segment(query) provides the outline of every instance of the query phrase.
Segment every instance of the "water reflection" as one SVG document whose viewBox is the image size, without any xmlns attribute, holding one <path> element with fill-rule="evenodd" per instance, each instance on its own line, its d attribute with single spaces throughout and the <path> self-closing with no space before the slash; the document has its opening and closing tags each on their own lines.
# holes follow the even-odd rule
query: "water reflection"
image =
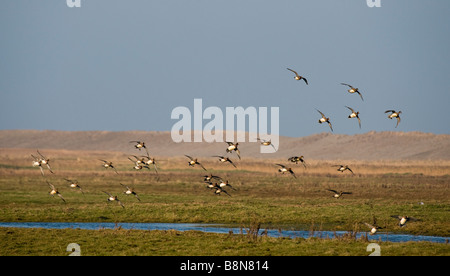
<svg viewBox="0 0 450 276">
<path fill-rule="evenodd" d="M 236 234 L 242 233 L 245 234 L 247 233 L 245 228 L 228 227 L 223 225 L 211 224 L 181 223 L 120 223 L 98 222 L 93 223 L 61 222 L 0 222 L 0 227 L 33 228 L 60 229 L 70 228 L 77 229 L 95 230 L 104 229 L 114 229 L 118 228 L 140 230 L 168 230 L 187 231 L 192 230 L 216 233 L 230 233 L 230 231 Z M 316 231 L 312 234 L 310 231 L 298 230 L 284 230 L 267 229 L 259 231 L 259 235 L 263 234 L 271 237 L 308 238 L 312 237 L 323 238 L 333 238 L 347 234 L 349 233 L 345 231 Z M 385 241 L 396 242 L 419 241 L 424 241 L 440 243 L 444 243 L 448 241 L 448 237 L 427 236 L 380 232 L 375 235 L 367 235 L 370 241 Z M 357 234 L 355 238 L 359 238 L 367 233 L 363 232 Z"/>
</svg>

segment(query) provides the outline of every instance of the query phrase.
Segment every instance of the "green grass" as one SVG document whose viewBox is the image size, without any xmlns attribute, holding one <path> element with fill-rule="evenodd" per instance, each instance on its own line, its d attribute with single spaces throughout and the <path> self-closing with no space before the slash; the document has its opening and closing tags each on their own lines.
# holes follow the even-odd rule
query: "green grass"
<svg viewBox="0 0 450 276">
<path fill-rule="evenodd" d="M 153 171 L 138 172 L 122 169 L 117 176 L 113 171 L 100 169 L 80 170 L 55 170 L 55 174 L 46 173 L 42 178 L 38 169 L 32 170 L 4 164 L 0 171 L 0 221 L 9 222 L 43 221 L 52 222 L 150 222 L 219 223 L 245 227 L 255 223 L 261 224 L 261 228 L 284 228 L 367 232 L 365 223 L 376 217 L 378 224 L 385 227 L 384 231 L 450 237 L 450 175 L 434 175 L 384 172 L 375 174 L 352 175 L 326 172 L 308 173 L 297 168 L 297 178 L 256 169 L 213 171 L 213 174 L 222 176 L 230 181 L 236 191 L 228 189 L 231 197 L 225 195 L 215 196 L 203 182 L 204 170 L 167 168 L 156 175 Z M 347 240 L 292 239 L 261 237 L 253 241 L 241 235 L 224 235 L 194 232 L 118 230 L 93 231 L 72 229 L 60 230 L 26 229 L 0 229 L 2 244 L 0 255 L 66 255 L 65 248 L 69 243 L 79 243 L 85 255 L 295 255 L 369 255 L 366 251 L 367 241 Z M 382 243 L 383 255 L 449 255 L 448 244 L 413 243 L 409 242 L 400 244 Z M 408 215 L 419 219 L 400 229 L 392 215 Z M 47 181 L 55 185 L 66 199 L 66 203 L 57 197 L 50 197 Z M 141 200 L 123 194 L 124 189 L 119 183 L 134 187 Z M 353 192 L 340 199 L 333 199 L 329 188 Z M 70 188 L 64 178 L 77 179 L 84 192 Z M 107 200 L 107 195 L 103 191 L 118 195 L 125 208 Z M 54 235 L 56 240 L 53 244 L 44 245 L 48 235 Z"/>
<path fill-rule="evenodd" d="M 205 233 L 197 231 L 189 231 L 181 232 L 172 230 L 166 231 L 155 230 L 151 231 L 115 229 L 88 230 L 72 229 L 54 230 L 42 229 L 0 228 L 0 237 L 3 245 L 0 249 L 0 255 L 19 256 L 66 256 L 70 254 L 67 250 L 67 246 L 72 243 L 79 244 L 81 256 L 238 256 L 367 256 L 372 253 L 367 251 L 368 242 L 363 240 L 344 239 L 294 238 L 276 238 L 261 236 L 254 238 L 239 234 L 225 234 Z M 450 256 L 449 245 L 424 242 L 393 243 L 387 242 L 378 242 L 381 256 Z"/>
<path fill-rule="evenodd" d="M 0 180 L 0 221 L 35 221 L 88 222 L 101 221 L 124 222 L 181 222 L 243 224 L 254 218 L 264 225 L 299 227 L 307 227 L 312 224 L 323 225 L 324 230 L 349 230 L 357 223 L 372 222 L 372 218 L 376 216 L 378 224 L 393 232 L 404 231 L 414 234 L 448 236 L 450 227 L 448 195 L 441 187 L 447 185 L 448 177 L 421 177 L 420 184 L 414 183 L 411 178 L 406 176 L 383 179 L 389 186 L 384 187 L 380 180 L 373 177 L 353 178 L 348 177 L 331 179 L 324 177 L 306 177 L 298 180 L 285 177 L 264 176 L 254 176 L 246 181 L 233 183 L 237 191 L 229 190 L 231 197 L 225 195 L 215 196 L 202 182 L 202 176 L 192 172 L 177 179 L 169 176 L 160 176 L 158 181 L 155 176 L 134 175 L 130 177 L 107 176 L 102 178 L 96 178 L 83 176 L 77 178 L 85 193 L 69 188 L 65 182 L 57 178 L 6 176 Z M 400 229 L 391 215 L 405 214 L 421 219 Z M 326 189 L 331 188 L 353 191 L 352 195 L 346 195 L 341 199 L 334 199 Z M 66 204 L 57 197 L 50 197 L 46 179 L 57 187 L 66 200 Z M 141 199 L 137 201 L 135 197 L 122 194 L 123 190 L 119 183 L 134 186 Z M 107 196 L 101 191 L 117 194 L 125 206 L 125 210 L 115 203 L 106 201 Z M 367 230 L 361 227 L 361 231 Z"/>
</svg>

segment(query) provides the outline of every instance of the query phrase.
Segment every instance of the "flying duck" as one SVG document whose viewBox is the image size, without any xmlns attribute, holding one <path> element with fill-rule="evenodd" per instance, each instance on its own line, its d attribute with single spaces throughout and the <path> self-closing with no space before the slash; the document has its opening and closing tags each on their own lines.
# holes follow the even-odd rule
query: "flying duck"
<svg viewBox="0 0 450 276">
<path fill-rule="evenodd" d="M 207 188 L 214 189 L 218 184 L 217 183 L 213 183 L 209 181 L 205 181 L 206 185 L 207 183 Z"/>
<path fill-rule="evenodd" d="M 341 197 L 344 194 L 353 194 L 350 192 L 346 192 L 333 190 L 331 189 L 327 189 L 327 190 L 332 192 L 334 193 L 333 197 L 337 199 Z"/>
<path fill-rule="evenodd" d="M 204 176 L 204 180 L 205 182 L 209 182 L 213 179 L 217 179 L 220 180 L 222 179 L 218 176 L 215 176 L 211 174 L 210 175 L 206 175 Z"/>
<path fill-rule="evenodd" d="M 206 168 L 199 162 L 198 161 L 196 157 L 195 159 L 188 155 L 185 155 L 185 156 L 191 160 L 188 162 L 189 166 L 195 167 L 193 166 L 198 165 L 200 165 L 206 172 Z"/>
<path fill-rule="evenodd" d="M 347 117 L 350 118 L 357 118 L 359 125 L 360 129 L 361 127 L 361 121 L 359 117 L 359 111 L 357 112 L 353 111 L 355 110 L 350 107 L 346 106 L 352 113 Z"/>
<path fill-rule="evenodd" d="M 328 118 L 320 111 L 316 109 L 322 116 L 322 118 L 317 121 L 321 124 L 327 122 L 332 132 L 333 130 L 332 125 L 329 119 L 330 118 Z"/>
<path fill-rule="evenodd" d="M 233 151 L 235 151 L 238 156 L 239 159 L 241 159 L 240 154 L 240 152 L 238 148 L 239 143 L 235 143 L 235 144 L 232 142 L 225 142 L 229 145 L 228 146 L 226 150 L 227 153 L 229 153 Z"/>
<path fill-rule="evenodd" d="M 385 113 L 387 113 L 391 112 L 390 116 L 389 114 L 388 117 L 390 119 L 397 118 L 397 122 L 396 127 L 397 128 L 401 120 L 400 115 L 403 112 L 401 111 L 396 112 L 395 110 L 386 110 Z"/>
<path fill-rule="evenodd" d="M 287 70 L 292 71 L 295 75 L 294 79 L 299 80 L 303 79 L 306 84 L 308 85 L 308 83 L 307 79 L 302 76 L 298 75 L 299 74 L 295 71 L 289 68 L 287 68 Z"/>
<path fill-rule="evenodd" d="M 296 177 L 296 176 L 292 169 L 293 168 L 289 168 L 284 165 L 280 164 L 275 164 L 281 167 L 282 168 L 278 169 L 279 172 L 283 174 L 287 172 L 289 172 L 295 179 Z"/>
<path fill-rule="evenodd" d="M 147 155 L 148 156 L 143 156 L 144 158 L 148 158 L 146 159 L 148 160 L 143 162 L 148 166 L 150 166 L 150 164 L 153 164 L 154 168 L 156 173 L 158 173 L 156 162 L 155 158 L 152 158 Z"/>
<path fill-rule="evenodd" d="M 43 170 L 42 165 L 46 165 L 46 166 L 51 173 L 54 173 L 51 168 L 49 163 L 50 161 L 51 160 L 47 158 L 38 151 L 40 150 L 37 150 L 39 157 L 37 157 L 33 155 L 31 155 L 34 159 L 33 163 L 32 164 L 33 167 L 39 166 L 41 171 L 41 174 L 44 175 L 44 171 Z"/>
<path fill-rule="evenodd" d="M 255 138 L 260 141 L 261 141 L 261 145 L 268 146 L 270 145 L 271 146 L 275 149 L 274 145 L 271 143 L 271 140 L 264 140 L 259 138 Z"/>
<path fill-rule="evenodd" d="M 363 98 L 362 94 L 359 92 L 358 88 L 356 88 L 350 85 L 345 83 L 340 83 L 343 85 L 345 85 L 349 87 L 350 89 L 347 91 L 350 93 L 358 93 L 363 101 L 364 101 Z"/>
<path fill-rule="evenodd" d="M 78 188 L 84 195 L 84 193 L 77 180 L 72 180 L 64 178 L 64 180 L 65 180 L 71 184 L 68 185 L 72 188 Z"/>
<path fill-rule="evenodd" d="M 231 195 L 225 190 L 216 183 L 213 188 L 214 189 L 215 189 L 214 193 L 216 194 L 214 195 L 220 195 L 222 192 L 226 194 L 231 197 Z"/>
<path fill-rule="evenodd" d="M 99 159 L 100 161 L 104 162 L 103 165 L 103 166 L 105 169 L 112 168 L 116 173 L 117 175 L 118 173 L 116 169 L 113 165 L 113 163 L 105 160 Z"/>
<path fill-rule="evenodd" d="M 122 206 L 122 208 L 126 208 L 125 207 L 121 201 L 119 200 L 117 196 L 114 196 L 107 192 L 103 191 L 104 193 L 108 195 L 107 201 L 109 202 L 110 201 L 117 201 L 120 206 Z"/>
<path fill-rule="evenodd" d="M 47 181 L 47 183 L 50 187 L 51 189 L 52 190 L 48 193 L 53 196 L 56 195 L 60 197 L 63 201 L 64 202 L 66 203 L 65 199 L 63 197 L 59 192 L 57 188 L 53 187 L 55 186 L 53 185 Z"/>
<path fill-rule="evenodd" d="M 222 181 L 221 182 L 220 184 L 219 182 L 219 187 L 223 188 L 225 187 L 229 187 L 233 190 L 237 190 L 231 186 L 233 185 L 230 185 L 228 180 L 224 181 L 226 182 Z"/>
<path fill-rule="evenodd" d="M 391 216 L 391 217 L 398 219 L 399 223 L 400 228 L 401 227 L 405 226 L 408 221 L 416 221 L 417 219 L 412 217 L 406 216 L 399 216 L 393 215 L 395 216 Z"/>
<path fill-rule="evenodd" d="M 227 162 L 228 162 L 236 168 L 236 166 L 232 161 L 232 160 L 227 157 L 221 156 L 212 156 L 214 157 L 218 157 L 220 162 L 224 163 Z"/>
<path fill-rule="evenodd" d="M 132 156 L 135 158 L 135 162 L 134 160 L 131 160 L 131 158 L 127 158 L 131 161 L 137 165 L 145 165 L 145 159 L 144 157 L 146 156 L 143 156 L 140 158 L 134 155 Z"/>
<path fill-rule="evenodd" d="M 130 188 L 127 186 L 121 183 L 119 184 L 121 185 L 127 189 L 127 190 L 123 192 L 124 194 L 129 195 L 133 195 L 140 201 L 141 201 L 136 192 L 131 188 Z"/>
<path fill-rule="evenodd" d="M 34 159 L 33 163 L 32 161 L 32 166 L 35 167 L 39 167 L 41 172 L 42 176 L 44 176 L 44 171 L 42 167 L 42 162 L 41 164 L 40 159 L 35 156 L 31 154 L 31 155 Z"/>
<path fill-rule="evenodd" d="M 299 156 L 301 157 L 295 156 L 288 158 L 288 161 L 290 161 L 294 163 L 298 164 L 298 162 L 301 162 L 306 169 L 306 163 L 304 159 L 304 156 Z"/>
<path fill-rule="evenodd" d="M 353 174 L 354 174 L 352 170 L 347 166 L 349 165 L 332 165 L 334 166 L 338 166 L 339 168 L 338 167 L 337 171 L 342 172 L 346 171 L 344 170 L 348 170 Z"/>
<path fill-rule="evenodd" d="M 147 165 L 140 160 L 137 160 L 135 161 L 130 158 L 128 158 L 129 160 L 135 164 L 135 166 L 133 168 L 136 170 L 142 170 L 144 168 L 150 169 Z"/>
<path fill-rule="evenodd" d="M 139 150 L 141 150 L 143 147 L 147 152 L 148 154 L 147 148 L 145 144 L 145 142 L 137 141 L 130 141 L 130 143 L 135 143 L 134 147 Z"/>
<path fill-rule="evenodd" d="M 376 224 L 376 220 L 374 216 L 373 221 L 373 222 L 374 223 L 370 224 L 366 222 L 365 221 L 365 225 L 369 227 L 371 229 L 370 231 L 370 235 L 372 235 L 376 234 L 377 230 L 379 229 L 383 229 L 383 227 L 381 227 Z"/>
</svg>

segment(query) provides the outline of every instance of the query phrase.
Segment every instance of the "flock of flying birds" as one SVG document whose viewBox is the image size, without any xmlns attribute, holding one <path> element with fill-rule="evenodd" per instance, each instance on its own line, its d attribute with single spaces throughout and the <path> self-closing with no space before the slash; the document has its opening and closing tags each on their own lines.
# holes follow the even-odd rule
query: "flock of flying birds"
<svg viewBox="0 0 450 276">
<path fill-rule="evenodd" d="M 137 170 L 147 169 L 150 170 L 152 166 L 157 174 L 158 172 L 157 164 L 155 158 L 150 157 L 148 150 L 145 143 L 141 141 L 130 141 L 139 152 L 144 148 L 146 155 L 127 157 L 134 164 L 133 168 Z M 219 195 L 223 193 L 231 197 L 230 193 L 226 189 L 236 190 L 228 181 L 218 176 L 210 174 L 204 176 L 204 182 L 207 188 L 213 190 L 215 195 Z M 37 150 L 37 155 L 31 155 L 34 159 L 32 163 L 33 167 L 39 167 L 43 177 L 44 175 L 44 168 L 48 169 L 50 173 L 54 173 L 50 165 L 50 159 L 47 158 Z M 235 153 L 239 159 L 241 159 L 240 152 L 238 148 L 239 143 L 226 142 L 228 145 L 225 151 L 227 153 Z M 277 163 L 279 173 L 283 174 L 288 173 L 295 178 L 297 178 L 292 168 L 285 165 Z M 198 159 L 186 154 L 185 156 L 188 160 L 189 167 L 199 166 L 206 171 L 208 170 L 200 163 Z M 53 196 L 58 196 L 62 201 L 67 202 L 54 185 L 46 181 L 50 188 L 49 194 Z M 122 208 L 125 208 L 124 204 L 120 201 L 117 195 L 114 195 L 106 191 L 101 191 L 107 195 L 107 201 L 110 202 L 116 201 Z M 306 168 L 306 163 L 303 156 L 292 156 L 286 160 L 296 164 L 301 163 Z M 387 117 L 390 119 L 397 118 L 397 127 L 400 121 L 400 115 L 401 111 L 390 110 L 386 110 L 385 113 L 392 113 Z M 215 155 L 212 157 L 217 157 L 220 162 L 229 164 L 236 168 L 235 164 L 229 157 L 221 155 Z M 391 216 L 398 219 L 400 227 L 405 225 L 407 221 L 418 220 L 407 216 Z M 105 169 L 112 169 L 117 175 L 118 172 L 111 161 L 99 159 Z M 326 189 L 334 194 L 332 197 L 338 199 L 347 194 L 352 194 L 351 192 Z M 120 184 L 125 190 L 123 193 L 127 195 L 133 195 L 140 201 L 139 197 L 133 189 L 121 183 Z M 375 234 L 377 230 L 383 228 L 376 224 L 376 219 L 374 218 L 373 224 L 365 223 L 370 229 L 370 234 Z M 78 189 L 84 193 L 77 180 L 73 180 L 65 178 L 63 179 L 69 183 L 69 187 Z M 361 121 L 359 117 L 359 112 L 350 107 L 346 106 L 352 112 L 347 118 L 356 118 L 361 129 Z M 319 120 L 319 124 L 327 123 L 332 131 L 334 130 L 329 118 L 324 115 L 321 111 L 316 109 L 323 116 Z M 341 83 L 349 88 L 347 92 L 359 94 L 360 98 L 364 101 L 363 97 L 359 89 L 345 83 Z M 346 165 L 332 165 L 338 167 L 337 171 L 342 173 L 348 170 L 353 174 L 355 173 Z M 295 80 L 303 80 L 308 86 L 308 81 L 305 77 L 301 76 L 294 70 L 287 68 L 295 74 Z M 257 138 L 263 146 L 272 146 L 271 142 Z"/>
<path fill-rule="evenodd" d="M 227 180 L 213 174 L 203 175 L 206 187 L 214 191 L 215 196 L 223 193 L 231 197 L 230 193 L 228 193 L 227 189 L 236 190 Z M 158 172 L 155 159 L 150 157 L 144 141 L 130 141 L 130 143 L 135 143 L 135 148 L 140 150 L 145 148 L 146 154 L 140 157 L 133 155 L 134 159 L 127 158 L 134 163 L 134 169 L 141 170 L 144 168 L 149 169 L 152 164 L 157 174 Z M 46 168 L 50 173 L 54 173 L 50 165 L 50 160 L 37 150 L 38 157 L 32 154 L 33 159 L 32 166 L 40 168 L 42 176 L 45 176 L 44 169 Z M 237 157 L 241 160 L 240 152 L 238 148 L 239 143 L 227 142 L 228 146 L 225 153 L 236 153 Z M 188 158 L 188 165 L 191 167 L 200 166 L 204 171 L 208 171 L 199 161 L 199 160 L 188 155 L 184 156 Z M 65 204 L 66 201 L 57 188 L 52 184 L 46 180 L 50 188 L 50 196 L 58 196 Z M 124 204 L 120 201 L 117 195 L 114 195 L 106 191 L 101 191 L 107 195 L 107 202 L 117 202 L 123 208 L 125 208 Z M 122 194 L 129 195 L 134 195 L 138 201 L 141 201 L 137 193 L 131 188 L 121 183 L 118 183 L 125 189 Z M 296 178 L 296 176 L 292 169 L 282 164 L 275 164 L 280 167 L 278 170 L 281 174 L 289 173 Z M 234 162 L 228 156 L 215 155 L 212 157 L 218 157 L 220 162 L 224 163 L 228 163 L 235 168 L 237 168 Z M 287 159 L 289 161 L 296 164 L 301 163 L 306 168 L 306 163 L 303 156 L 294 156 Z M 99 159 L 105 169 L 112 169 L 117 174 L 119 174 L 112 162 L 103 159 Z M 391 216 L 398 219 L 400 227 L 404 226 L 407 221 L 418 219 L 406 216 Z M 373 224 L 365 223 L 370 229 L 371 236 L 376 233 L 378 229 L 382 229 L 383 227 L 378 226 L 374 217 Z M 338 199 L 344 195 L 353 194 L 351 192 L 326 189 L 334 194 L 332 197 Z M 79 189 L 81 193 L 84 193 L 77 180 L 73 180 L 65 178 L 63 179 L 69 183 L 69 187 Z M 347 170 L 353 174 L 353 171 L 346 165 L 333 165 L 339 167 L 336 171 L 343 172 Z M 263 141 L 264 145 L 268 146 L 271 144 Z"/>
<path fill-rule="evenodd" d="M 386 110 L 384 114 L 389 113 L 388 118 L 391 119 L 396 118 L 397 122 L 396 124 L 396 128 L 397 128 L 401 120 L 400 115 L 403 111 L 397 111 L 390 109 L 391 110 Z M 317 121 L 321 124 L 323 123 L 327 123 L 333 132 L 333 128 L 329 117 L 327 117 L 324 113 L 317 109 L 316 109 L 321 115 L 322 117 Z M 352 94 L 357 93 L 360 97 L 362 101 L 364 101 L 363 97 L 361 93 L 358 88 L 356 88 L 349 84 L 345 83 L 341 83 L 341 85 L 347 86 L 349 88 L 347 91 Z M 359 125 L 360 129 L 361 127 L 361 121 L 359 117 L 360 112 L 359 111 L 355 111 L 353 108 L 346 106 L 351 112 L 351 114 L 347 117 L 350 118 L 357 118 Z M 303 80 L 308 86 L 308 82 L 306 78 L 300 75 L 295 71 L 289 68 L 287 68 L 288 70 L 293 72 L 295 74 L 294 79 L 299 80 Z"/>
</svg>

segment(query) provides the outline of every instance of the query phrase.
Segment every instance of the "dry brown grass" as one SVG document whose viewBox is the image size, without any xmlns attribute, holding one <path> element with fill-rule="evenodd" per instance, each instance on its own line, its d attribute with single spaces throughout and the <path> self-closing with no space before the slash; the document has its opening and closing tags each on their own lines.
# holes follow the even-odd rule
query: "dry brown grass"
<svg viewBox="0 0 450 276">
<path fill-rule="evenodd" d="M 332 166 L 340 164 L 348 165 L 356 175 L 367 176 L 369 175 L 404 174 L 435 176 L 450 175 L 450 160 L 436 160 L 432 161 L 428 160 L 424 161 L 418 160 L 384 160 L 372 161 L 350 160 L 310 160 L 306 159 L 307 168 L 305 169 L 300 163 L 296 164 L 288 161 L 287 158 L 261 159 L 247 158 L 243 157 L 241 161 L 234 155 L 227 155 L 234 161 L 238 168 L 236 169 L 229 164 L 223 164 L 218 161 L 216 157 L 200 157 L 199 160 L 208 170 L 233 171 L 239 170 L 266 173 L 272 173 L 277 171 L 277 163 L 285 165 L 292 168 L 297 175 L 324 175 L 335 174 L 337 168 Z M 122 152 L 100 151 L 56 150 L 48 150 L 40 150 L 45 155 L 51 159 L 51 163 L 55 170 L 80 171 L 91 171 L 98 170 L 98 165 L 102 163 L 99 159 L 104 159 L 113 162 L 119 169 L 126 170 L 132 169 L 132 163 L 127 159 L 133 155 L 138 156 L 144 152 L 132 151 L 128 154 Z M 0 164 L 4 166 L 19 167 L 30 167 L 32 159 L 30 155 L 36 153 L 36 150 L 26 149 L 0 149 Z M 182 154 L 178 157 L 155 156 L 161 171 L 168 171 L 189 169 L 187 162 L 188 159 Z M 349 173 L 347 170 L 343 175 Z"/>
</svg>

